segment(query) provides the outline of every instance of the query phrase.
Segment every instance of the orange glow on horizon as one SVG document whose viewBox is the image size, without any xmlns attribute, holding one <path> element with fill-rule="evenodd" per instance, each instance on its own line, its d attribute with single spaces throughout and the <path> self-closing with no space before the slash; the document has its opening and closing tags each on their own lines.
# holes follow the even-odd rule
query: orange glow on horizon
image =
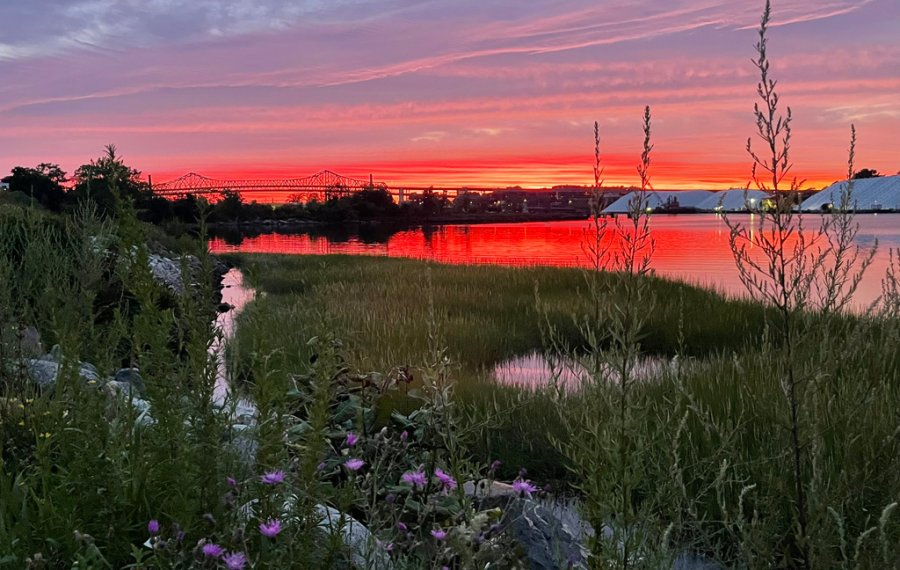
<svg viewBox="0 0 900 570">
<path fill-rule="evenodd" d="M 294 167 L 279 165 L 256 168 L 240 168 L 212 165 L 191 170 L 202 175 L 219 180 L 283 179 L 309 176 L 321 170 L 331 170 L 343 176 L 367 180 L 371 174 L 376 183 L 383 183 L 390 187 L 496 188 L 519 187 L 527 189 L 539 189 L 557 186 L 592 186 L 594 182 L 590 157 L 561 155 L 557 156 L 533 156 L 484 159 L 467 159 L 409 162 L 389 161 L 378 163 L 311 166 L 301 165 Z M 655 159 L 651 167 L 651 182 L 654 189 L 686 190 L 697 189 L 719 190 L 746 187 L 749 182 L 749 162 L 744 164 L 724 163 L 690 164 L 679 160 L 679 156 L 663 155 Z M 604 158 L 603 185 L 609 187 L 630 187 L 639 184 L 636 172 L 636 161 L 631 157 L 612 156 Z M 830 171 L 812 172 L 799 176 L 804 188 L 823 188 L 844 177 L 837 168 Z M 164 170 L 151 173 L 155 185 L 183 176 L 188 171 Z"/>
</svg>

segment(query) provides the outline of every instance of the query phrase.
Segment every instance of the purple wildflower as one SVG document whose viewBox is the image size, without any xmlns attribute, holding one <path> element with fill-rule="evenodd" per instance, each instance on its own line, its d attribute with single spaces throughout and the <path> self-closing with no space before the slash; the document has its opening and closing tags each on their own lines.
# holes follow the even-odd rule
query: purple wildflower
<svg viewBox="0 0 900 570">
<path fill-rule="evenodd" d="M 233 552 L 224 556 L 224 562 L 228 570 L 243 570 L 247 561 L 246 555 L 242 552 Z"/>
<path fill-rule="evenodd" d="M 357 458 L 352 458 L 346 461 L 345 465 L 348 469 L 352 471 L 356 471 L 363 467 L 366 463 L 362 460 Z"/>
<path fill-rule="evenodd" d="M 398 522 L 396 526 L 400 531 L 405 532 L 409 529 L 408 528 L 406 524 L 402 522 Z"/>
<path fill-rule="evenodd" d="M 348 432 L 346 436 L 345 443 L 346 447 L 351 447 L 355 446 L 359 438 L 356 434 L 352 432 Z"/>
<path fill-rule="evenodd" d="M 262 535 L 269 538 L 273 538 L 277 536 L 282 530 L 281 526 L 281 522 L 277 519 L 268 519 L 268 521 L 259 524 L 259 530 Z"/>
<path fill-rule="evenodd" d="M 401 477 L 401 482 L 407 483 L 421 489 L 425 487 L 427 483 L 427 477 L 424 471 L 407 471 Z"/>
<path fill-rule="evenodd" d="M 394 544 L 392 543 L 387 543 L 385 546 L 385 550 L 389 553 L 393 552 L 394 548 Z"/>
<path fill-rule="evenodd" d="M 408 438 L 409 435 L 408 432 L 404 430 L 400 435 L 400 438 L 401 442 L 406 442 Z"/>
<path fill-rule="evenodd" d="M 231 477 L 227 477 L 226 480 L 228 486 L 233 488 L 237 486 L 237 482 L 235 478 Z"/>
<path fill-rule="evenodd" d="M 154 535 L 158 534 L 160 530 L 160 526 L 158 520 L 152 518 L 147 525 L 147 529 L 150 535 Z"/>
<path fill-rule="evenodd" d="M 210 558 L 217 559 L 221 557 L 224 553 L 224 549 L 220 545 L 213 543 L 207 543 L 203 545 L 201 550 L 204 556 Z"/>
<path fill-rule="evenodd" d="M 268 485 L 275 485 L 283 482 L 285 477 L 284 471 L 279 470 L 275 470 L 264 474 L 260 477 L 261 483 Z"/>
<path fill-rule="evenodd" d="M 494 460 L 491 464 L 489 469 L 491 473 L 496 472 L 502 464 L 503 463 L 499 460 Z"/>
<path fill-rule="evenodd" d="M 455 479 L 450 475 L 439 468 L 435 469 L 435 476 L 440 482 L 445 490 L 449 491 L 454 489 L 457 487 L 457 483 Z"/>
<path fill-rule="evenodd" d="M 538 488 L 528 481 L 519 478 L 514 481 L 512 485 L 512 489 L 521 496 L 526 496 L 530 497 L 532 493 L 538 491 Z"/>
<path fill-rule="evenodd" d="M 436 540 L 441 541 L 445 540 L 447 536 L 447 532 L 443 530 L 438 528 L 439 529 L 435 529 L 431 530 L 431 534 Z"/>
</svg>

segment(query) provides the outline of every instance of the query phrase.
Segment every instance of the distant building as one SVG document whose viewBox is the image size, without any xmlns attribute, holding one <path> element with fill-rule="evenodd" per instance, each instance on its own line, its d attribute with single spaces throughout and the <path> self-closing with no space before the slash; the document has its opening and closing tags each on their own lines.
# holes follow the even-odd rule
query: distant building
<svg viewBox="0 0 900 570">
<path fill-rule="evenodd" d="M 756 212 L 762 209 L 766 200 L 769 198 L 769 194 L 758 190 L 742 189 L 731 189 L 716 193 L 698 204 L 698 210 L 706 212 L 748 212 Z"/>
<path fill-rule="evenodd" d="M 695 190 L 685 191 L 647 191 L 645 197 L 647 209 L 651 211 L 672 212 L 699 211 L 699 204 L 715 194 L 711 191 Z M 623 196 L 604 209 L 602 213 L 611 214 L 626 214 L 631 212 L 633 198 L 636 193 L 632 192 Z"/>
<path fill-rule="evenodd" d="M 900 175 L 896 175 L 853 180 L 852 192 L 850 198 L 849 209 L 857 211 L 868 211 L 872 212 L 885 211 L 900 211 Z M 812 212 L 827 212 L 841 204 L 842 194 L 848 187 L 847 180 L 835 183 L 805 200 L 802 205 L 802 210 Z"/>
</svg>

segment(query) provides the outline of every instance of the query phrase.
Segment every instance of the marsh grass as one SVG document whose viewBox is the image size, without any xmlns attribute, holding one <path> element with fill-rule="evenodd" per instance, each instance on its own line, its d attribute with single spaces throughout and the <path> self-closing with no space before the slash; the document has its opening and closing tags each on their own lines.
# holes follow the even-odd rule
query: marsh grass
<svg viewBox="0 0 900 570">
<path fill-rule="evenodd" d="M 513 478 L 520 467 L 562 492 L 571 484 L 578 485 L 552 439 L 590 443 L 603 433 L 571 432 L 560 418 L 559 408 L 575 411 L 585 406 L 585 394 L 556 395 L 546 391 L 528 392 L 492 383 L 489 378 L 493 365 L 515 355 L 531 353 L 545 344 L 533 290 L 537 281 L 547 317 L 577 346 L 585 346 L 575 316 L 593 312 L 593 302 L 583 294 L 585 282 L 581 271 L 559 269 L 446 266 L 392 258 L 243 256 L 232 259 L 245 268 L 249 279 L 263 294 L 241 317 L 233 357 L 238 367 L 265 359 L 272 370 L 290 370 L 307 365 L 312 356 L 304 340 L 331 329 L 344 339 L 354 367 L 363 372 L 407 368 L 414 377 L 427 356 L 430 304 L 439 315 L 456 385 L 455 395 L 474 418 L 491 420 L 472 447 L 473 459 L 488 462 L 499 457 L 504 463 L 503 477 Z M 661 301 L 649 318 L 641 347 L 654 347 L 657 354 L 680 356 L 657 381 L 635 383 L 630 397 L 639 412 L 629 422 L 641 456 L 636 496 L 655 496 L 653 512 L 660 520 L 657 539 L 661 540 L 666 521 L 679 521 L 669 537 L 723 560 L 740 560 L 739 539 L 777 550 L 791 513 L 781 494 L 789 489 L 780 442 L 786 425 L 776 403 L 784 396 L 778 378 L 781 368 L 766 321 L 775 316 L 760 305 L 730 301 L 684 285 L 646 278 Z M 900 490 L 896 407 L 900 393 L 896 320 L 841 316 L 810 316 L 812 330 L 827 331 L 827 346 L 808 342 L 797 357 L 806 371 L 818 377 L 823 439 L 819 444 L 822 488 L 817 491 L 822 504 L 839 504 L 847 534 L 865 531 L 866 513 L 880 512 Z M 389 402 L 399 411 L 410 411 L 416 404 L 402 399 Z M 745 485 L 757 485 L 744 493 L 740 518 L 734 511 Z M 600 421 L 614 412 L 590 408 Z M 896 541 L 896 522 L 889 522 L 887 529 Z M 830 528 L 827 540 L 837 539 Z"/>
</svg>

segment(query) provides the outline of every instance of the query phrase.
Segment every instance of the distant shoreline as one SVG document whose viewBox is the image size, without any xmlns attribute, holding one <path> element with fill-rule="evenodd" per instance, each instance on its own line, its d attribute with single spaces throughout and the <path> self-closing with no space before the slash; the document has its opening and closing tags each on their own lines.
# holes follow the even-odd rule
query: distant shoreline
<svg viewBox="0 0 900 570">
<path fill-rule="evenodd" d="M 568 213 L 522 213 L 474 214 L 450 214 L 430 216 L 419 218 L 376 218 L 356 220 L 343 220 L 333 221 L 302 219 L 265 219 L 219 222 L 211 222 L 206 225 L 214 229 L 264 229 L 277 228 L 281 229 L 357 225 L 390 225 L 411 227 L 433 225 L 477 224 L 576 221 L 590 219 L 588 214 L 566 212 Z"/>
</svg>

